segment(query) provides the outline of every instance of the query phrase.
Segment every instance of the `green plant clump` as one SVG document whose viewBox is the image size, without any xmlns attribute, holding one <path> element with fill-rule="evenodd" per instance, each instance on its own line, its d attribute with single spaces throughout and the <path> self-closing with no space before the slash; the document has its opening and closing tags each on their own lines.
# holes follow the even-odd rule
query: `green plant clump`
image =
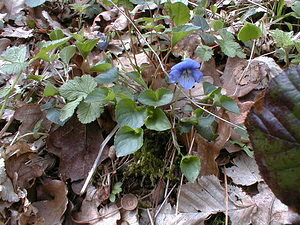
<svg viewBox="0 0 300 225">
<path fill-rule="evenodd" d="M 151 186 L 153 186 L 159 178 L 163 176 L 164 171 L 163 170 L 165 163 L 163 159 L 165 154 L 167 142 L 169 141 L 170 133 L 168 132 L 162 132 L 156 133 L 146 129 L 145 134 L 145 139 L 143 147 L 138 151 L 134 155 L 134 162 L 130 164 L 129 168 L 125 173 L 125 177 L 132 177 L 130 176 L 142 177 L 143 182 L 146 179 L 150 179 L 151 183 Z"/>
</svg>

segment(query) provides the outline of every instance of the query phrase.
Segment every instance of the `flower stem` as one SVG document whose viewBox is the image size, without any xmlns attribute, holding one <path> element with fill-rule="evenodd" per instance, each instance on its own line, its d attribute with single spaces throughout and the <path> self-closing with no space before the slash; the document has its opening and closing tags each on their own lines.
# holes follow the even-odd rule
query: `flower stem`
<svg viewBox="0 0 300 225">
<path fill-rule="evenodd" d="M 179 87 L 180 90 L 185 97 L 192 103 L 196 106 L 198 107 L 209 114 L 214 116 L 218 119 L 229 124 L 234 127 L 244 130 L 247 130 L 244 127 L 240 126 L 229 121 L 224 119 L 221 117 L 213 113 L 206 109 L 201 106 L 187 95 L 182 89 L 182 88 Z M 177 86 L 179 85 L 174 84 Z"/>
</svg>

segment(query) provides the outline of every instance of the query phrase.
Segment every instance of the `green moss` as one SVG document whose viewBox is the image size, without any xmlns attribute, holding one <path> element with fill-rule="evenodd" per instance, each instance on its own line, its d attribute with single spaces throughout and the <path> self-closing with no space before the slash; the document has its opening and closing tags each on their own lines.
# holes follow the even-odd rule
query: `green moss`
<svg viewBox="0 0 300 225">
<path fill-rule="evenodd" d="M 145 130 L 144 137 L 144 144 L 142 148 L 134 154 L 134 162 L 130 164 L 129 169 L 124 173 L 125 178 L 132 176 L 138 177 L 142 177 L 141 181 L 143 182 L 146 179 L 150 179 L 152 185 L 154 185 L 160 177 L 162 177 L 164 173 L 163 168 L 165 164 L 164 160 L 165 156 L 165 153 L 167 149 L 167 144 L 170 138 L 170 131 L 162 132 L 158 132 L 147 130 Z"/>
</svg>

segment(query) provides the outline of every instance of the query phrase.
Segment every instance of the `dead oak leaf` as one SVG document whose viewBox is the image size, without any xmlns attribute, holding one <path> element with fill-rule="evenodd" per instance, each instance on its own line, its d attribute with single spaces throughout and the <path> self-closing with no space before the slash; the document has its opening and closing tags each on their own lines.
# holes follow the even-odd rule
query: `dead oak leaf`
<svg viewBox="0 0 300 225">
<path fill-rule="evenodd" d="M 74 117 L 68 121 L 65 125 L 50 133 L 50 134 L 47 140 L 47 151 L 59 157 L 60 159 L 59 168 L 59 172 L 64 179 L 70 178 L 72 182 L 82 182 L 87 176 L 97 156 L 100 146 L 103 141 L 102 131 L 96 122 L 85 124 L 80 123 L 77 118 Z M 103 155 L 100 160 L 100 162 L 107 157 L 108 149 L 105 147 Z M 78 185 L 72 190 L 79 194 L 82 184 Z"/>
<path fill-rule="evenodd" d="M 254 201 L 257 206 L 258 210 L 253 214 L 252 219 L 252 224 L 254 225 L 269 224 L 273 225 L 290 224 L 294 224 L 291 222 L 299 216 L 299 215 L 290 211 L 289 210 L 287 206 L 282 203 L 279 199 L 277 199 L 269 187 L 264 183 L 259 183 L 258 188 L 259 193 L 257 195 L 253 196 L 252 200 Z"/>
<path fill-rule="evenodd" d="M 6 161 L 6 165 L 7 173 L 12 180 L 13 180 L 14 186 L 23 189 L 23 188 L 27 189 L 31 187 L 34 183 L 35 178 L 42 176 L 46 168 L 53 164 L 53 159 L 49 158 L 44 158 L 40 157 L 37 153 L 29 152 L 20 155 L 16 154 L 11 157 Z"/>
<path fill-rule="evenodd" d="M 40 131 L 47 131 L 50 127 L 51 123 L 50 121 L 46 119 L 45 113 L 41 110 L 39 105 L 37 104 L 28 104 L 16 109 L 14 116 L 14 118 L 22 122 L 21 126 L 19 128 L 20 135 L 22 135 L 33 131 L 37 123 L 42 120 L 41 128 Z M 28 139 L 33 140 L 31 136 L 30 138 Z"/>
<path fill-rule="evenodd" d="M 244 59 L 236 58 L 228 58 L 225 69 L 224 73 L 221 78 L 223 81 L 223 86 L 226 90 L 228 95 L 233 96 L 240 97 L 244 96 L 249 93 L 254 89 L 261 89 L 266 87 L 270 79 L 277 76 L 282 70 L 271 57 L 265 57 L 261 56 L 253 59 L 248 68 L 248 61 Z"/>
<path fill-rule="evenodd" d="M 262 181 L 262 179 L 259 173 L 258 167 L 254 159 L 255 158 L 251 158 L 244 153 L 241 153 L 240 155 L 233 159 L 233 163 L 236 165 L 229 168 L 225 168 L 226 174 L 228 176 L 232 179 L 235 184 L 244 185 L 249 186 L 258 182 Z"/>
<path fill-rule="evenodd" d="M 228 95 L 231 96 L 241 97 L 249 93 L 250 92 L 259 85 L 259 80 L 258 71 L 255 72 L 255 73 L 251 70 L 246 71 L 244 75 L 243 73 L 247 66 L 247 60 L 238 58 L 231 58 L 229 57 L 227 61 L 225 69 L 223 74 L 221 78 L 223 82 L 223 88 L 225 88 Z M 245 77 L 241 77 L 242 74 Z"/>
<path fill-rule="evenodd" d="M 184 212 L 176 213 L 176 210 L 174 206 L 173 208 L 169 202 L 168 204 L 167 204 L 163 207 L 161 211 L 157 216 L 155 222 L 156 225 L 167 225 L 165 224 L 172 225 L 187 225 L 185 224 L 194 225 L 204 225 L 204 223 L 207 218 L 210 214 L 205 212 Z"/>
<path fill-rule="evenodd" d="M 67 207 L 68 200 L 67 195 L 67 187 L 65 183 L 61 181 L 57 180 L 53 180 L 43 185 L 43 190 L 48 194 L 53 197 L 53 198 L 54 199 L 35 202 L 32 205 L 38 209 L 38 216 L 44 219 L 44 224 L 47 225 L 58 225 L 62 224 L 62 217 Z"/>
<path fill-rule="evenodd" d="M 226 212 L 226 200 L 228 204 L 228 214 L 232 225 L 241 225 L 239 224 L 248 225 L 258 225 L 267 224 L 276 225 L 290 223 L 290 216 L 296 216 L 288 211 L 288 207 L 282 204 L 274 195 L 271 191 L 264 183 L 260 183 L 258 186 L 259 193 L 253 197 L 249 196 L 238 187 L 230 185 L 228 185 L 228 201 L 226 198 L 225 190 L 220 183 L 219 179 L 213 175 L 200 177 L 197 182 L 185 184 L 182 187 L 179 199 L 179 212 L 182 213 L 186 212 L 189 213 L 202 213 L 215 214 L 219 212 Z"/>
<path fill-rule="evenodd" d="M 246 118 L 248 113 L 249 112 L 251 108 L 254 103 L 254 101 L 247 101 L 243 102 L 239 101 L 240 100 L 236 98 L 235 100 L 237 103 L 240 110 L 240 114 L 238 114 L 231 112 L 227 112 L 228 115 L 231 122 L 235 124 L 244 124 Z"/>
<path fill-rule="evenodd" d="M 5 168 L 4 158 L 0 158 L 0 199 L 1 199 L 8 202 L 17 202 L 19 201 L 19 197 L 18 196 L 14 191 L 14 189 L 11 181 L 7 175 Z"/>
<path fill-rule="evenodd" d="M 3 28 L 3 32 L 0 35 L 0 36 L 5 37 L 12 37 L 25 38 L 25 39 L 33 36 L 33 29 L 31 29 L 27 30 L 26 28 L 22 27 L 13 27 L 9 25 L 6 26 L 8 27 Z"/>
</svg>

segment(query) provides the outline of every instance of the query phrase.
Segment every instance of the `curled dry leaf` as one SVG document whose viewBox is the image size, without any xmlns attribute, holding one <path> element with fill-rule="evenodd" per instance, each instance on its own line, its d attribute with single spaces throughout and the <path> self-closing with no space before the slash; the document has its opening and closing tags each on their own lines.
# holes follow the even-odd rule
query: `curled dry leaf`
<svg viewBox="0 0 300 225">
<path fill-rule="evenodd" d="M 27 143 L 19 141 L 13 145 L 6 148 L 6 167 L 9 177 L 13 180 L 14 186 L 23 189 L 23 188 L 27 189 L 32 185 L 35 178 L 42 176 L 45 170 L 52 165 L 54 160 L 50 157 L 46 156 L 45 158 L 40 157 L 36 152 L 32 151 L 30 147 Z"/>
<path fill-rule="evenodd" d="M 300 212 L 300 188 L 299 184 L 300 176 L 299 170 L 300 166 L 300 109 L 299 105 L 300 99 L 300 69 L 296 68 L 285 72 L 273 79 L 265 93 L 253 106 L 246 120 L 246 124 L 253 147 L 256 161 L 257 161 L 261 174 L 266 182 L 278 198 L 284 203 Z"/>
<path fill-rule="evenodd" d="M 0 54 L 1 54 L 5 51 L 8 46 L 10 46 L 11 42 L 11 40 L 7 38 L 1 38 L 0 41 Z"/>
<path fill-rule="evenodd" d="M 38 209 L 32 205 L 31 204 L 23 208 L 24 212 L 21 213 L 18 218 L 19 220 L 19 224 L 27 224 L 40 225 L 45 225 L 44 218 L 42 218 L 37 215 L 38 213 Z"/>
<path fill-rule="evenodd" d="M 100 209 L 99 212 L 101 219 L 98 223 L 92 224 L 93 225 L 109 225 L 107 224 L 113 225 L 117 225 L 117 221 L 121 219 L 120 211 L 119 210 L 116 204 L 110 204 Z"/>
<path fill-rule="evenodd" d="M 20 156 L 22 154 L 30 152 L 34 152 L 30 149 L 30 147 L 27 143 L 22 141 L 20 141 L 16 142 L 16 143 L 12 145 L 7 147 L 5 152 L 6 158 L 9 158 L 14 155 Z"/>
<path fill-rule="evenodd" d="M 91 225 L 117 225 L 117 221 L 121 219 L 120 211 L 119 210 L 116 204 L 111 204 L 104 207 L 99 210 L 98 210 L 97 206 L 97 202 L 96 204 L 89 204 L 81 207 L 81 212 L 77 214 L 75 218 L 77 223 L 87 223 Z"/>
<path fill-rule="evenodd" d="M 46 169 L 53 164 L 53 159 L 49 158 L 44 158 L 40 157 L 37 153 L 29 152 L 20 155 L 16 154 L 11 157 L 7 159 L 6 164 L 7 172 L 9 176 L 13 181 L 15 187 L 23 188 L 27 189 L 31 187 L 34 183 L 35 178 L 42 176 L 45 170 Z"/>
<path fill-rule="evenodd" d="M 61 181 L 57 180 L 53 180 L 43 185 L 43 190 L 48 194 L 54 198 L 51 200 L 47 200 L 35 202 L 32 205 L 38 209 L 38 216 L 44 219 L 45 223 L 43 224 L 48 225 L 58 225 L 62 224 L 62 221 L 63 215 L 67 207 L 68 202 L 67 195 L 67 187 L 65 183 Z"/>
<path fill-rule="evenodd" d="M 289 211 L 287 206 L 283 204 L 280 200 L 275 197 L 271 190 L 267 185 L 263 183 L 259 183 L 258 188 L 259 193 L 252 198 L 259 210 L 255 211 L 257 212 L 253 214 L 252 220 L 254 225 L 257 224 L 269 224 L 274 225 L 289 224 L 293 224 L 295 223 L 291 223 L 299 216 L 297 214 L 290 211 Z"/>
<path fill-rule="evenodd" d="M 99 205 L 103 203 L 103 201 L 108 199 L 110 194 L 110 186 L 104 186 L 100 188 L 97 188 L 93 186 L 89 186 L 87 190 L 85 199 L 83 201 L 79 212 L 75 214 L 74 218 L 77 222 L 82 223 L 84 223 L 84 221 L 91 221 L 88 223 L 93 224 L 97 224 L 97 225 L 101 218 L 100 214 L 98 209 Z"/>
<path fill-rule="evenodd" d="M 129 225 L 127 224 L 134 225 L 140 225 L 138 217 L 139 217 L 138 212 L 138 210 L 130 210 L 132 211 L 124 210 L 120 210 L 121 214 L 121 217 L 122 221 L 121 225 Z"/>
<path fill-rule="evenodd" d="M 193 57 L 194 53 L 196 49 L 200 44 L 201 43 L 201 39 L 199 35 L 197 34 L 190 34 L 181 41 L 176 45 L 175 45 L 173 49 L 172 54 L 177 57 L 184 55 L 189 58 Z"/>
<path fill-rule="evenodd" d="M 137 207 L 138 203 L 138 200 L 136 196 L 132 194 L 127 194 L 123 196 L 121 200 L 121 205 L 123 209 L 127 210 L 131 211 L 129 210 L 133 210 Z"/>
<path fill-rule="evenodd" d="M 102 20 L 98 18 L 101 16 L 105 21 L 110 21 L 115 20 L 118 14 L 118 10 L 116 9 L 112 9 L 108 11 L 101 12 L 98 17 L 97 16 L 95 20 L 98 19 L 101 21 Z"/>
<path fill-rule="evenodd" d="M 197 132 L 195 135 L 195 145 L 199 155 L 201 159 L 201 175 L 208 175 L 212 174 L 218 176 L 219 172 L 218 166 L 215 160 L 218 157 L 221 150 L 230 137 L 231 133 L 231 128 L 229 124 L 222 121 L 218 121 L 218 129 L 217 133 L 219 134 L 218 138 L 214 141 L 213 142 L 209 142 L 199 134 Z M 225 113 L 223 113 L 223 118 L 228 119 Z"/>
<path fill-rule="evenodd" d="M 203 71 L 204 76 L 209 76 L 213 78 L 213 82 L 212 83 L 216 86 L 221 86 L 220 74 L 218 72 L 216 68 L 216 66 L 215 59 L 213 58 L 208 61 L 203 62 L 201 68 L 202 73 Z"/>
<path fill-rule="evenodd" d="M 247 115 L 251 108 L 254 103 L 253 101 L 248 101 L 242 102 L 237 99 L 234 100 L 237 102 L 237 103 L 240 110 L 240 114 L 238 114 L 231 112 L 228 111 L 227 113 L 231 122 L 235 124 L 244 124 L 245 118 L 246 120 Z"/>
<path fill-rule="evenodd" d="M 54 30 L 58 30 L 58 29 L 63 31 L 64 34 L 68 36 L 71 35 L 69 30 L 63 28 L 61 24 L 54 20 L 52 18 L 47 11 L 42 11 L 42 13 L 41 13 L 45 19 L 46 19 L 49 24 L 53 29 Z"/>
</svg>

